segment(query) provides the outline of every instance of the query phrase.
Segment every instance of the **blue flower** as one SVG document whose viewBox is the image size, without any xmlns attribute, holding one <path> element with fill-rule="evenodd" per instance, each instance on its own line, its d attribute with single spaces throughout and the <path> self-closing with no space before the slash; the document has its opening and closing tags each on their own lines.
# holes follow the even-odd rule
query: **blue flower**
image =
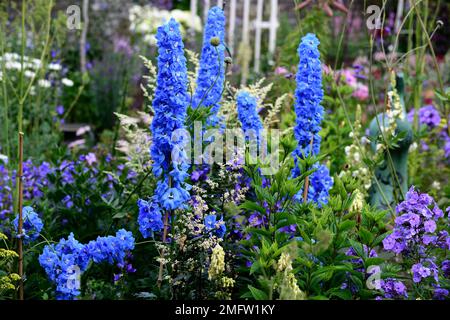
<svg viewBox="0 0 450 320">
<path fill-rule="evenodd" d="M 324 111 L 321 102 L 323 98 L 322 79 L 322 72 L 320 58 L 320 54 L 318 49 L 319 41 L 315 35 L 309 33 L 302 39 L 298 48 L 298 52 L 300 59 L 296 77 L 297 87 L 295 93 L 295 102 L 296 124 L 294 131 L 294 135 L 298 143 L 297 147 L 292 153 L 294 158 L 295 166 L 292 172 L 292 177 L 298 177 L 301 173 L 298 163 L 299 159 L 311 154 L 318 155 L 320 151 L 321 138 L 319 134 Z M 317 171 L 312 174 L 310 178 L 311 182 L 308 192 L 308 200 L 316 203 L 320 205 L 327 202 L 329 191 L 333 183 L 332 179 L 327 168 L 321 165 L 316 165 Z M 301 200 L 302 190 L 296 198 Z"/>
<path fill-rule="evenodd" d="M 189 167 L 187 156 L 183 149 L 184 140 L 180 139 L 173 139 L 173 134 L 184 128 L 187 107 L 189 103 L 189 98 L 187 93 L 188 83 L 186 60 L 184 56 L 184 47 L 178 23 L 172 18 L 169 22 L 159 27 L 156 36 L 158 47 L 158 67 L 157 82 L 153 104 L 155 114 L 151 125 L 152 137 L 152 144 L 150 150 L 151 157 L 153 161 L 153 173 L 158 180 L 156 188 L 148 214 L 141 211 L 139 221 L 141 233 L 145 236 L 149 236 L 149 230 L 156 231 L 160 226 L 158 215 L 161 210 L 172 210 L 180 208 L 190 199 L 189 191 L 190 186 L 184 182 L 188 176 L 187 171 Z"/>
<path fill-rule="evenodd" d="M 162 215 L 159 207 L 157 203 L 153 202 L 148 202 L 144 200 L 138 199 L 139 214 L 138 219 L 139 229 L 144 238 L 148 238 L 148 237 L 152 236 L 153 232 L 160 231 L 163 227 Z"/>
<path fill-rule="evenodd" d="M 76 298 L 80 293 L 80 286 L 75 281 L 86 269 L 89 263 L 90 257 L 84 250 L 85 246 L 78 242 L 74 237 L 72 232 L 67 239 L 62 238 L 58 244 L 45 245 L 43 252 L 39 257 L 39 263 L 44 269 L 49 279 L 56 284 L 56 298 L 60 300 L 68 300 Z"/>
<path fill-rule="evenodd" d="M 203 41 L 203 46 L 200 59 L 200 63 L 196 89 L 193 99 L 193 107 L 196 108 L 200 106 L 211 107 L 211 114 L 207 121 L 212 125 L 216 125 L 220 122 L 217 116 L 220 107 L 219 103 L 222 95 L 225 72 L 225 66 L 224 62 L 225 52 L 224 38 L 225 34 L 225 18 L 223 10 L 216 6 L 209 9 Z M 211 44 L 211 38 L 218 38 L 220 43 L 216 47 Z"/>
<path fill-rule="evenodd" d="M 76 281 L 88 267 L 90 262 L 98 263 L 107 262 L 111 264 L 115 263 L 122 266 L 126 264 L 127 254 L 134 249 L 135 243 L 132 233 L 121 228 L 115 236 L 99 237 L 85 245 L 82 244 L 75 239 L 72 232 L 67 239 L 61 239 L 58 244 L 45 245 L 43 252 L 39 257 L 39 263 L 44 269 L 48 277 L 56 286 L 56 298 L 60 300 L 68 300 L 75 299 L 80 293 L 80 283 Z"/>
<path fill-rule="evenodd" d="M 210 232 L 210 231 L 214 230 L 214 232 L 219 238 L 223 238 L 226 232 L 226 227 L 222 217 L 219 221 L 216 216 L 217 215 L 211 214 L 211 215 L 207 215 L 204 219 L 204 223 L 206 231 Z"/>
<path fill-rule="evenodd" d="M 43 223 L 36 212 L 34 211 L 32 207 L 27 206 L 22 209 L 23 223 L 23 228 L 20 234 L 24 239 L 24 242 L 27 243 L 37 240 L 41 231 L 43 227 Z M 19 218 L 18 213 L 13 221 L 14 226 L 16 231 L 19 235 L 18 228 Z"/>
<path fill-rule="evenodd" d="M 255 97 L 245 91 L 241 91 L 237 96 L 237 108 L 239 121 L 241 122 L 244 133 L 247 139 L 253 135 L 259 138 L 262 130 L 263 130 L 263 126 L 257 111 L 257 101 Z"/>
</svg>

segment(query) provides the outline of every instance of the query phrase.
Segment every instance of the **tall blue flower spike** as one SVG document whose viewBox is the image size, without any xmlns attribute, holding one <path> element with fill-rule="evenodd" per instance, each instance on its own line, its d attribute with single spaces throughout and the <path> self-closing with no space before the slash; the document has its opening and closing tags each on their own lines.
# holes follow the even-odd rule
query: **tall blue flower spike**
<svg viewBox="0 0 450 320">
<path fill-rule="evenodd" d="M 225 46 L 224 42 L 225 32 L 225 16 L 223 10 L 216 6 L 209 10 L 204 34 L 203 45 L 200 59 L 200 63 L 195 93 L 193 97 L 193 109 L 200 106 L 211 107 L 211 114 L 208 120 L 208 124 L 215 126 L 221 120 L 216 116 L 220 108 L 219 103 L 222 95 L 225 75 L 225 64 L 224 60 L 225 54 Z M 218 38 L 220 43 L 216 46 L 210 43 L 212 38 Z"/>
<path fill-rule="evenodd" d="M 321 138 L 319 134 L 323 117 L 324 110 L 321 104 L 323 98 L 322 81 L 322 72 L 320 58 L 320 54 L 318 49 L 319 41 L 314 34 L 310 33 L 303 37 L 298 48 L 298 52 L 300 59 L 296 79 L 297 85 L 295 93 L 295 102 L 296 124 L 294 131 L 294 136 L 298 142 L 298 146 L 293 152 L 295 166 L 292 172 L 293 177 L 297 177 L 301 174 L 297 159 L 311 154 L 318 155 L 320 151 Z M 320 164 L 315 164 L 316 171 L 310 177 L 310 185 L 308 191 L 308 201 L 312 201 L 320 205 L 326 204 L 328 200 L 329 190 L 332 186 L 334 180 L 330 177 L 328 168 Z M 298 200 L 302 200 L 302 190 L 296 197 Z"/>
<path fill-rule="evenodd" d="M 158 67 L 157 82 L 153 104 L 155 114 L 151 126 L 152 137 L 153 141 L 150 150 L 151 157 L 153 161 L 153 174 L 158 180 L 156 190 L 147 208 L 143 208 L 144 202 L 140 202 L 140 213 L 139 218 L 141 233 L 147 237 L 163 225 L 154 219 L 160 217 L 159 210 L 173 210 L 181 207 L 190 199 L 189 191 L 190 186 L 184 182 L 188 175 L 187 171 L 189 167 L 187 159 L 182 147 L 183 140 L 177 138 L 173 139 L 172 135 L 178 130 L 184 129 L 187 109 L 189 103 L 186 59 L 184 55 L 184 47 L 178 23 L 172 18 L 169 22 L 158 28 L 156 37 L 158 46 Z"/>
</svg>

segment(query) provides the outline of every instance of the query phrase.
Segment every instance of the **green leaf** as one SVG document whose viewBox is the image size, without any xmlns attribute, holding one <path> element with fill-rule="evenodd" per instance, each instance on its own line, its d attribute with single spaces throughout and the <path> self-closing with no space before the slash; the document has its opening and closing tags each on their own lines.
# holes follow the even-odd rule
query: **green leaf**
<svg viewBox="0 0 450 320">
<path fill-rule="evenodd" d="M 365 268 L 367 268 L 372 265 L 379 265 L 383 263 L 384 261 L 384 259 L 383 258 L 375 257 L 371 257 L 366 259 L 365 258 L 364 265 L 365 263 Z"/>
<path fill-rule="evenodd" d="M 250 290 L 252 295 L 255 300 L 268 300 L 268 295 L 264 292 L 261 290 L 254 287 L 250 285 L 248 285 L 248 289 Z"/>
<path fill-rule="evenodd" d="M 246 201 L 240 205 L 240 208 L 245 210 L 252 211 L 257 211 L 263 214 L 265 214 L 266 213 L 264 208 L 261 206 L 251 201 Z"/>
<path fill-rule="evenodd" d="M 356 224 L 356 221 L 352 220 L 347 220 L 343 222 L 339 225 L 339 230 L 340 232 L 344 232 L 354 228 Z"/>
<path fill-rule="evenodd" d="M 367 244 L 365 245 L 370 245 L 374 239 L 374 235 L 369 231 L 363 227 L 361 227 L 361 229 L 359 231 L 359 235 L 362 241 L 362 243 Z"/>
</svg>

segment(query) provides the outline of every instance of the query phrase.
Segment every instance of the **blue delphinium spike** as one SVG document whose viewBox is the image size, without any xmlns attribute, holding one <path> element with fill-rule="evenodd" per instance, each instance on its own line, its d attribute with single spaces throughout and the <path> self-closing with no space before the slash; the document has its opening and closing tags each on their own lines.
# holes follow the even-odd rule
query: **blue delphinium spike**
<svg viewBox="0 0 450 320">
<path fill-rule="evenodd" d="M 296 124 L 294 131 L 294 136 L 298 142 L 298 146 L 293 152 L 295 166 L 292 173 L 293 177 L 297 177 L 301 174 L 297 159 L 311 154 L 311 148 L 313 155 L 318 155 L 320 151 L 321 138 L 319 134 L 324 111 L 321 102 L 323 97 L 320 55 L 318 48 L 319 41 L 314 34 L 308 34 L 302 39 L 298 49 L 300 60 L 296 77 L 297 86 L 295 93 L 295 102 Z M 317 164 L 314 166 L 317 170 L 310 176 L 310 185 L 308 191 L 308 200 L 313 201 L 320 205 L 328 202 L 328 192 L 332 185 L 333 181 L 326 166 Z M 301 199 L 300 193 L 297 198 Z"/>
<path fill-rule="evenodd" d="M 216 6 L 209 10 L 204 34 L 202 52 L 201 51 L 200 63 L 195 93 L 193 97 L 193 107 L 196 108 L 200 106 L 211 107 L 211 114 L 208 120 L 209 124 L 214 125 L 218 124 L 219 120 L 217 116 L 220 107 L 219 103 L 221 99 L 225 74 L 225 65 L 224 61 L 225 53 L 225 46 L 224 42 L 225 30 L 225 16 L 223 10 Z M 211 38 L 216 38 L 220 41 L 217 46 L 211 44 Z"/>
<path fill-rule="evenodd" d="M 161 217 L 160 210 L 173 210 L 181 207 L 190 197 L 188 190 L 189 186 L 184 181 L 188 176 L 187 171 L 189 167 L 186 156 L 183 152 L 180 139 L 173 139 L 172 135 L 179 129 L 184 129 L 187 109 L 190 100 L 187 92 L 188 84 L 186 61 L 184 54 L 184 47 L 178 23 L 172 18 L 169 22 L 158 28 L 156 37 L 158 46 L 158 68 L 157 81 L 153 106 L 155 114 L 151 125 L 152 137 L 152 144 L 150 150 L 151 157 L 153 161 L 153 173 L 158 180 L 155 193 L 148 205 L 144 206 L 144 202 L 139 202 L 140 211 L 139 220 L 141 233 L 146 237 L 150 236 L 152 231 L 159 231 L 158 229 L 163 227 L 162 221 L 154 221 Z M 177 159 L 172 158 L 176 155 Z"/>
</svg>

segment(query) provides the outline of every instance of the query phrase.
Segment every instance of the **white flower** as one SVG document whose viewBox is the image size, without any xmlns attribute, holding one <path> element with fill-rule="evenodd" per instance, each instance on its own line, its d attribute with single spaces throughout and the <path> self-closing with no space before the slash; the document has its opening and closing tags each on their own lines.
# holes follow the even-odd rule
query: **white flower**
<svg viewBox="0 0 450 320">
<path fill-rule="evenodd" d="M 1 161 L 5 164 L 9 163 L 8 162 L 8 157 L 6 155 L 0 154 L 0 161 Z"/>
<path fill-rule="evenodd" d="M 370 140 L 365 136 L 364 135 L 361 139 L 361 143 L 362 145 L 366 145 L 370 143 Z"/>
<path fill-rule="evenodd" d="M 21 70 L 21 66 L 20 62 L 14 61 L 7 61 L 5 64 L 5 68 L 8 69 L 10 69 Z"/>
<path fill-rule="evenodd" d="M 47 88 L 51 87 L 51 85 L 50 81 L 49 81 L 45 79 L 39 79 L 38 84 L 40 87 Z"/>
<path fill-rule="evenodd" d="M 440 182 L 436 181 L 435 180 L 432 184 L 432 188 L 439 190 L 441 187 L 441 186 Z"/>
<path fill-rule="evenodd" d="M 71 80 L 67 78 L 63 78 L 62 80 L 62 84 L 68 87 L 72 87 L 74 84 L 75 83 Z"/>
<path fill-rule="evenodd" d="M 56 71 L 60 71 L 62 68 L 60 64 L 56 63 L 50 63 L 48 66 L 49 70 Z"/>
<path fill-rule="evenodd" d="M 27 70 L 24 72 L 25 77 L 31 78 L 35 77 L 35 73 L 33 71 Z"/>
<path fill-rule="evenodd" d="M 416 150 L 418 146 L 417 142 L 413 142 L 410 146 L 409 148 L 409 152 L 412 152 Z"/>
</svg>

